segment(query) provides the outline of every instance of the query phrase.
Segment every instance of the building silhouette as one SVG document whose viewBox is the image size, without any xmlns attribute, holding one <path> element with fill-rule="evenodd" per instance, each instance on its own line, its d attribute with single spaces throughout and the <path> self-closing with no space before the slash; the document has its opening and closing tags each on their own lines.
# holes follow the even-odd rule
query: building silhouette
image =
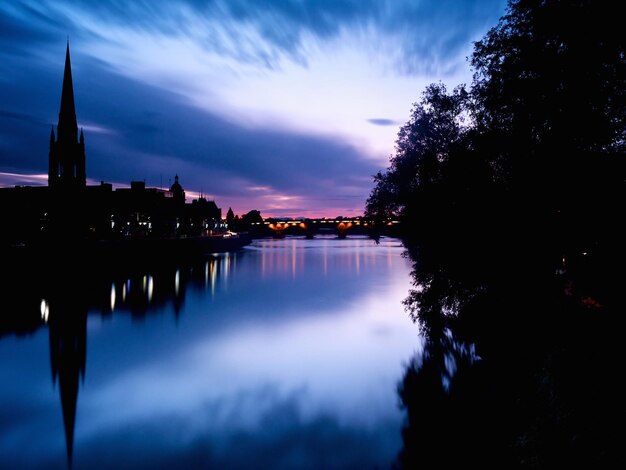
<svg viewBox="0 0 626 470">
<path fill-rule="evenodd" d="M 0 246 L 15 245 L 35 245 L 41 242 L 82 239 L 113 240 L 123 238 L 195 237 L 217 233 L 223 228 L 221 221 L 221 210 L 215 203 L 202 197 L 188 204 L 178 174 L 169 189 L 147 188 L 144 181 L 132 181 L 129 188 L 119 188 L 114 191 L 111 184 L 103 182 L 98 185 L 87 185 L 84 130 L 79 133 L 74 96 L 69 43 L 66 48 L 64 73 L 58 122 L 56 132 L 51 128 L 47 187 L 17 186 L 13 188 L 0 188 L 0 216 L 5 221 L 4 229 L 0 231 Z"/>
<path fill-rule="evenodd" d="M 65 186 L 86 186 L 85 154 L 84 135 L 82 129 L 79 138 L 75 107 L 69 45 L 69 40 L 66 49 L 66 54 L 62 93 L 56 139 L 52 128 L 50 140 L 48 184 L 50 187 Z"/>
</svg>

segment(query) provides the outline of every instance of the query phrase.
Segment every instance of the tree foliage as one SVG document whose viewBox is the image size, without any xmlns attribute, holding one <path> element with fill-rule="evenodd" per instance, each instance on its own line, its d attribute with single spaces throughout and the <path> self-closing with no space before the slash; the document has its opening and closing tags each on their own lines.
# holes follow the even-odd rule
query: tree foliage
<svg viewBox="0 0 626 470">
<path fill-rule="evenodd" d="M 441 83 L 429 86 L 398 135 L 396 151 L 387 170 L 378 173 L 366 209 L 370 216 L 394 214 L 402 218 L 408 252 L 413 262 L 413 285 L 405 304 L 412 318 L 419 322 L 427 341 L 422 364 L 408 367 L 399 394 L 409 414 L 400 462 L 410 468 L 427 464 L 440 468 L 462 465 L 495 468 L 624 467 L 624 455 L 619 441 L 611 438 L 613 423 L 623 419 L 623 387 L 617 389 L 614 372 L 624 360 L 620 329 L 611 327 L 624 316 L 623 277 L 616 273 L 626 261 L 623 243 L 626 233 L 621 222 L 626 196 L 626 52 L 619 2 L 584 0 L 510 0 L 506 15 L 476 44 L 470 60 L 475 74 L 470 89 L 457 88 L 450 94 Z M 481 359 L 475 366 L 454 360 L 459 344 L 473 345 Z M 441 387 L 441 371 L 451 363 L 457 373 L 447 394 Z M 455 341 L 445 342 L 446 332 L 454 332 Z"/>
<path fill-rule="evenodd" d="M 471 63 L 475 70 L 473 88 L 473 114 L 477 128 L 490 144 L 484 153 L 490 153 L 518 198 L 525 192 L 530 211 L 545 223 L 557 225 L 569 248 L 595 243 L 599 236 L 614 229 L 609 223 L 620 209 L 623 196 L 626 144 L 626 47 L 617 2 L 593 1 L 524 0 L 509 3 L 508 14 L 475 45 Z M 581 236 L 573 237 L 571 232 L 580 232 Z"/>
<path fill-rule="evenodd" d="M 229 208 L 226 215 L 226 221 L 229 227 L 232 225 L 235 219 L 235 215 L 231 207 L 229 207 Z"/>
<path fill-rule="evenodd" d="M 536 151 L 544 157 L 557 149 L 553 157 L 571 152 L 622 153 L 626 148 L 626 78 L 625 35 L 621 33 L 622 23 L 619 5 L 615 2 L 584 0 L 574 2 L 558 0 L 523 0 L 510 2 L 507 14 L 475 46 L 471 61 L 475 71 L 473 89 L 476 107 L 475 116 L 484 130 L 507 133 L 525 153 Z"/>
<path fill-rule="evenodd" d="M 424 92 L 420 102 L 414 104 L 410 120 L 400 129 L 396 143 L 396 154 L 391 158 L 390 167 L 384 172 L 379 172 L 374 178 L 375 186 L 366 204 L 366 214 L 371 217 L 382 219 L 393 216 L 400 216 L 406 219 L 413 215 L 414 201 L 427 198 L 427 192 L 435 190 L 450 177 L 449 171 L 452 167 L 452 160 L 465 140 L 466 130 L 464 119 L 467 113 L 468 95 L 464 88 L 458 87 L 449 94 L 442 83 L 429 85 Z"/>
<path fill-rule="evenodd" d="M 626 52 L 617 3 L 583 0 L 574 2 L 555 0 L 517 0 L 509 3 L 506 15 L 475 46 L 471 59 L 475 77 L 469 90 L 459 87 L 449 94 L 443 84 L 434 84 L 427 87 L 420 102 L 415 104 L 410 119 L 399 131 L 394 155 L 387 170 L 374 176 L 375 185 L 366 206 L 366 212 L 370 217 L 402 216 L 409 236 L 418 236 L 429 230 L 447 235 L 469 226 L 482 227 L 485 235 L 501 229 L 503 237 L 530 236 L 540 227 L 544 229 L 541 242 L 551 251 L 551 260 L 561 259 L 564 254 L 607 242 L 616 229 L 624 195 L 626 140 Z"/>
</svg>

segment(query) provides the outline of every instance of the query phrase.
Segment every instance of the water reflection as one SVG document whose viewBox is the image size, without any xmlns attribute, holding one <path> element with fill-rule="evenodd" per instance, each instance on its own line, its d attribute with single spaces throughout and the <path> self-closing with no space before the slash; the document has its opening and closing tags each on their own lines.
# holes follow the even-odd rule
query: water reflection
<svg viewBox="0 0 626 470">
<path fill-rule="evenodd" d="M 38 266 L 37 272 L 28 272 L 30 259 L 26 264 L 17 266 L 7 263 L 7 270 L 1 278 L 4 311 L 0 335 L 31 333 L 46 325 L 48 330 L 49 362 L 53 387 L 58 387 L 61 404 L 67 462 L 71 465 L 73 454 L 74 431 L 79 384 L 85 377 L 87 338 L 87 316 L 88 310 L 87 297 L 81 294 L 85 291 L 86 282 L 85 278 L 76 274 L 81 272 L 82 264 L 67 260 L 61 265 Z M 6 306 L 17 306 L 17 312 L 6 312 Z M 39 316 L 36 316 L 35 299 L 39 299 Z"/>
<path fill-rule="evenodd" d="M 18 304 L 20 310 L 2 316 L 0 350 L 4 378 L 22 375 L 25 380 L 6 380 L 0 390 L 0 403 L 14 403 L 17 409 L 36 406 L 18 419 L 0 404 L 0 448 L 9 466 L 27 468 L 61 468 L 71 461 L 76 468 L 249 467 L 251 457 L 264 468 L 333 468 L 387 466 L 398 450 L 401 417 L 393 392 L 404 362 L 415 348 L 415 330 L 411 330 L 399 303 L 408 285 L 408 267 L 398 241 L 388 240 L 377 247 L 370 240 L 288 239 L 264 240 L 238 253 L 211 256 L 192 263 L 116 267 L 78 263 L 33 270 L 32 264 L 19 267 L 2 282 L 3 309 Z M 65 432 L 64 459 L 59 461 L 53 433 L 45 438 L 37 452 L 24 454 L 24 435 L 57 428 L 59 395 Z M 33 353 L 46 331 L 56 402 L 56 415 L 38 368 L 41 358 Z M 32 396 L 19 396 L 26 383 L 37 393 Z"/>
<path fill-rule="evenodd" d="M 57 295 L 51 302 L 48 326 L 49 333 L 50 357 L 53 385 L 58 380 L 61 400 L 63 419 L 66 441 L 67 458 L 70 465 L 72 461 L 76 407 L 80 377 L 84 383 L 86 358 L 87 320 L 87 310 L 82 306 L 66 300 L 71 297 Z"/>
<path fill-rule="evenodd" d="M 191 288 L 196 291 L 210 291 L 211 295 L 215 295 L 215 291 L 219 281 L 222 285 L 226 285 L 229 275 L 231 259 L 236 259 L 237 254 L 213 254 L 208 258 L 198 260 L 194 263 L 174 264 L 148 268 L 144 267 L 138 267 L 109 273 L 109 277 L 102 278 L 102 274 L 94 274 L 91 279 L 89 288 L 94 297 L 90 299 L 90 308 L 99 310 L 103 314 L 110 314 L 116 312 L 128 312 L 134 317 L 139 319 L 153 311 L 159 311 L 170 305 L 177 316 L 183 308 L 187 289 Z M 108 308 L 106 298 L 98 292 L 97 282 L 105 283 L 110 282 L 110 293 L 108 299 Z"/>
<path fill-rule="evenodd" d="M 76 260 L 64 260 L 60 266 L 57 259 L 38 269 L 39 275 L 33 277 L 30 272 L 35 260 L 23 259 L 24 265 L 13 265 L 13 270 L 2 278 L 2 296 L 5 306 L 26 306 L 16 316 L 4 315 L 0 335 L 31 333 L 44 326 L 48 328 L 50 365 L 53 385 L 58 386 L 61 404 L 68 466 L 72 465 L 77 402 L 80 382 L 84 384 L 87 352 L 87 325 L 88 311 L 97 312 L 104 318 L 113 314 L 126 312 L 136 319 L 142 318 L 151 312 L 159 312 L 169 305 L 177 318 L 182 308 L 187 288 L 201 286 L 206 290 L 209 284 L 214 295 L 218 277 L 225 281 L 229 274 L 231 254 L 215 254 L 209 258 L 195 263 L 155 265 L 150 267 L 108 266 L 85 264 Z M 39 306 L 40 316 L 32 314 L 34 303 L 28 300 L 41 297 Z M 105 295 L 106 285 L 110 286 L 109 295 Z M 29 278 L 29 283 L 23 284 L 24 278 Z"/>
<path fill-rule="evenodd" d="M 622 468 L 625 463 L 620 439 L 616 439 L 612 430 L 622 422 L 624 386 L 617 384 L 616 374 L 625 359 L 621 329 L 615 327 L 624 310 L 606 307 L 600 309 L 568 291 L 569 281 L 561 272 L 548 271 L 536 259 L 539 247 L 508 250 L 492 240 L 462 240 L 455 237 L 455 241 L 422 239 L 411 247 L 414 287 L 406 301 L 424 332 L 424 348 L 407 367 L 398 392 L 407 414 L 403 435 L 404 446 L 397 462 L 404 468 L 430 467 L 435 468 Z"/>
</svg>

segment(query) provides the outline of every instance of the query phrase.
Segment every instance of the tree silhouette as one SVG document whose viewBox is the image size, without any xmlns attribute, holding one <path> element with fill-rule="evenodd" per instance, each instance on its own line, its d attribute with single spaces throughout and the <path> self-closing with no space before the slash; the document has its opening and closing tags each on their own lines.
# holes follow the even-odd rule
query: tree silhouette
<svg viewBox="0 0 626 470">
<path fill-rule="evenodd" d="M 443 84 L 433 84 L 427 87 L 420 102 L 415 104 L 409 122 L 400 129 L 396 143 L 396 154 L 391 160 L 389 169 L 385 173 L 380 172 L 374 177 L 376 184 L 366 204 L 366 216 L 381 219 L 397 215 L 408 221 L 420 211 L 425 211 L 427 207 L 421 207 L 421 201 L 432 196 L 428 193 L 436 190 L 446 176 L 446 168 L 454 153 L 464 140 L 465 132 L 463 125 L 464 112 L 467 108 L 467 92 L 462 88 L 455 89 L 452 94 L 448 94 Z"/>
<path fill-rule="evenodd" d="M 583 266 L 580 256 L 588 256 L 584 267 L 595 270 L 596 277 L 571 269 L 569 273 L 587 281 L 593 295 L 612 295 L 604 286 L 613 284 L 601 267 L 616 258 L 624 262 L 622 243 L 624 232 L 619 216 L 626 196 L 626 50 L 615 7 L 591 1 L 572 2 L 535 0 L 510 2 L 506 16 L 476 44 L 470 61 L 475 71 L 472 89 L 457 88 L 450 94 L 442 84 L 428 85 L 420 102 L 415 104 L 409 121 L 400 130 L 389 168 L 374 177 L 375 185 L 365 207 L 368 216 L 383 219 L 393 214 L 402 217 L 408 243 L 429 238 L 453 244 L 469 243 L 491 255 L 486 262 L 502 268 L 497 250 L 507 251 L 536 276 L 546 278 L 566 264 L 571 268 Z M 523 240 L 514 250 L 509 249 L 514 240 Z"/>
<path fill-rule="evenodd" d="M 549 468 L 580 465 L 596 468 L 617 468 L 625 464 L 620 445 L 609 430 L 625 416 L 621 402 L 624 387 L 614 384 L 614 370 L 625 359 L 619 333 L 609 325 L 617 325 L 623 312 L 622 277 L 612 268 L 623 266 L 625 232 L 620 220 L 626 198 L 626 47 L 617 4 L 590 1 L 510 0 L 506 14 L 475 46 L 470 61 L 475 73 L 471 88 L 457 87 L 450 94 L 442 84 L 429 85 L 398 134 L 395 153 L 387 170 L 377 173 L 366 207 L 367 216 L 383 219 L 392 215 L 402 218 L 404 244 L 413 263 L 413 287 L 404 303 L 426 337 L 425 357 L 408 365 L 399 393 L 408 416 L 399 464 L 411 468 L 427 463 L 439 468 L 472 464 L 502 468 Z M 445 358 L 458 352 L 459 344 L 472 344 L 480 359 L 457 368 L 449 390 L 442 389 L 441 374 Z"/>
<path fill-rule="evenodd" d="M 234 213 L 231 207 L 229 207 L 226 217 L 226 221 L 229 228 L 232 228 L 232 225 L 234 221 L 235 217 Z"/>
<path fill-rule="evenodd" d="M 475 70 L 473 86 L 473 117 L 484 144 L 481 149 L 511 192 L 511 201 L 523 200 L 523 205 L 516 204 L 516 215 L 529 223 L 542 223 L 554 237 L 543 236 L 543 242 L 558 252 L 554 258 L 570 257 L 573 253 L 588 251 L 595 245 L 607 250 L 615 250 L 616 215 L 621 208 L 624 194 L 626 142 L 626 48 L 616 5 L 608 2 L 533 1 L 510 2 L 507 15 L 476 44 L 471 62 Z"/>
</svg>

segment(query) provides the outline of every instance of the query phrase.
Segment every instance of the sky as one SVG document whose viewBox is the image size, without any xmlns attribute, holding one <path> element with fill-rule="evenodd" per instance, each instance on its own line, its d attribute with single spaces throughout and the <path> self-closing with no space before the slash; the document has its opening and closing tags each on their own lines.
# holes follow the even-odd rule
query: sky
<svg viewBox="0 0 626 470">
<path fill-rule="evenodd" d="M 77 120 L 85 132 L 87 183 L 111 182 L 117 188 L 139 179 L 151 187 L 170 187 L 176 174 L 187 193 L 187 203 L 200 194 L 215 201 L 224 213 L 231 206 L 237 215 L 256 208 L 265 217 L 328 217 L 361 215 L 372 184 L 372 175 L 388 166 L 399 128 L 409 119 L 412 105 L 419 100 L 426 85 L 441 81 L 450 88 L 471 81 L 472 73 L 467 59 L 474 45 L 505 12 L 506 0 L 150 0 L 48 1 L 0 0 L 0 186 L 47 184 L 49 130 L 57 125 L 67 40 L 70 45 Z"/>
</svg>

